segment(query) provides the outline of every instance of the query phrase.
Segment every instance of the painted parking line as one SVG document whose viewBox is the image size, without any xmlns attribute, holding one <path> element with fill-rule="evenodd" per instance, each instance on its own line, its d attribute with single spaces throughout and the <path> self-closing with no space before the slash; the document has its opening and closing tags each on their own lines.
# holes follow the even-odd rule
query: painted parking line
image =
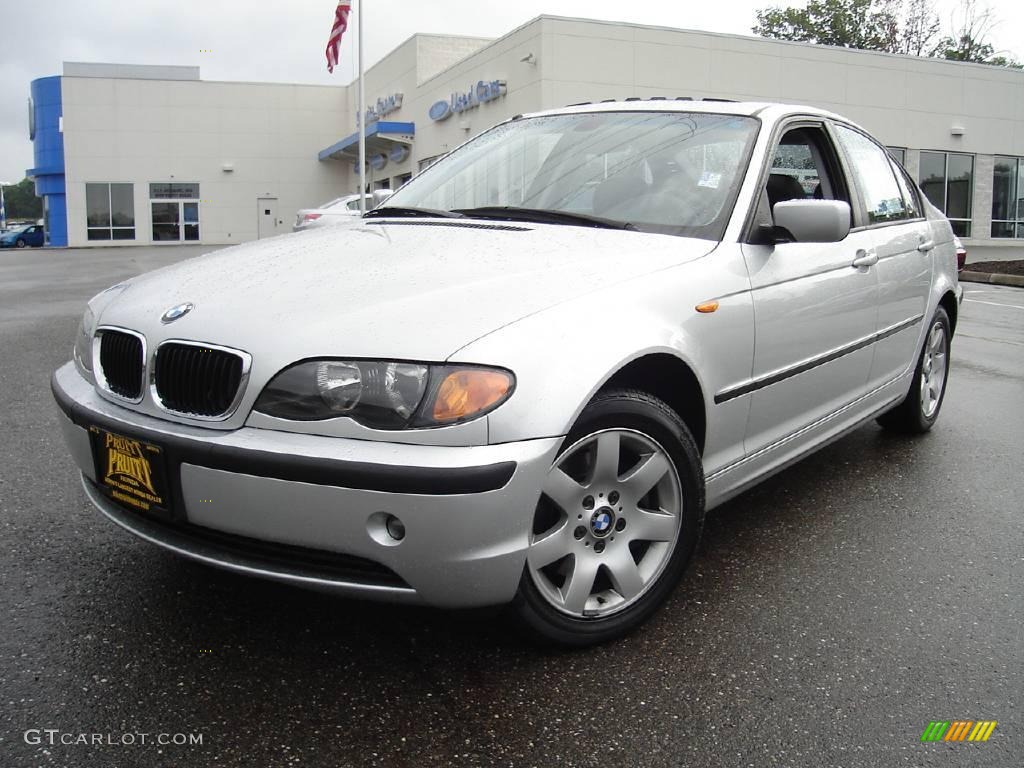
<svg viewBox="0 0 1024 768">
<path fill-rule="evenodd" d="M 1024 310 L 1024 306 L 979 300 L 977 299 L 971 299 L 967 298 L 969 299 L 964 299 L 964 302 L 983 304 L 993 306 L 999 306 L 1004 307 L 1015 308 L 1020 310 Z"/>
</svg>

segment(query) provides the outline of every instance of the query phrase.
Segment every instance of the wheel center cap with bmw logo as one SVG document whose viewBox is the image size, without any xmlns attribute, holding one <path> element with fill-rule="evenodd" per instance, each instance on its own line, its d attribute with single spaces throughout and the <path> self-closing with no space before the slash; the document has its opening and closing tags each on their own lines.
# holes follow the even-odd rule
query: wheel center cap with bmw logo
<svg viewBox="0 0 1024 768">
<path fill-rule="evenodd" d="M 186 315 L 194 308 L 194 304 L 190 302 L 186 302 L 172 307 L 165 311 L 161 317 L 161 322 L 167 324 L 175 321 Z"/>
<path fill-rule="evenodd" d="M 615 516 L 613 510 L 607 506 L 596 510 L 592 515 L 590 521 L 590 525 L 591 533 L 597 538 L 603 538 L 607 536 L 612 532 L 615 522 Z"/>
</svg>

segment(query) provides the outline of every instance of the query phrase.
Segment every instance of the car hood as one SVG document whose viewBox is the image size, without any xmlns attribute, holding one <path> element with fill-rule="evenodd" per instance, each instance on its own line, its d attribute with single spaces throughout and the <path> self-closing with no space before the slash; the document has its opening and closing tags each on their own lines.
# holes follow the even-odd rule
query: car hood
<svg viewBox="0 0 1024 768">
<path fill-rule="evenodd" d="M 296 360 L 320 356 L 376 357 L 440 362 L 473 340 L 523 317 L 591 291 L 702 256 L 715 247 L 711 241 L 611 230 L 568 226 L 408 219 L 388 222 L 357 221 L 349 225 L 311 230 L 229 248 L 137 277 L 103 309 L 97 322 L 142 331 L 152 344 L 171 337 L 235 347 L 276 368 Z M 159 319 L 168 308 L 189 301 L 195 308 L 178 321 L 165 325 Z"/>
</svg>

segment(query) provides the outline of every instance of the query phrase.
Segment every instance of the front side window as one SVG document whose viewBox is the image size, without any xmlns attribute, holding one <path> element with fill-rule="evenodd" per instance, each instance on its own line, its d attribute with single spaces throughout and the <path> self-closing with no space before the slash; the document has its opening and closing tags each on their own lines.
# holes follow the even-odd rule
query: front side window
<svg viewBox="0 0 1024 768">
<path fill-rule="evenodd" d="M 844 125 L 836 125 L 837 139 L 847 155 L 851 169 L 862 197 L 869 225 L 904 220 L 911 217 L 903 193 L 900 188 L 888 153 L 866 136 Z"/>
<path fill-rule="evenodd" d="M 782 137 L 772 159 L 772 165 L 766 185 L 766 191 L 769 203 L 772 208 L 779 202 L 796 199 L 846 199 L 846 192 L 829 171 L 830 158 L 834 158 L 832 150 L 820 127 L 801 127 L 789 130 Z"/>
<path fill-rule="evenodd" d="M 87 240 L 135 240 L 134 193 L 132 184 L 122 183 L 86 183 Z"/>
<path fill-rule="evenodd" d="M 993 192 L 991 237 L 996 238 L 1024 238 L 1024 159 L 1013 157 L 996 157 L 993 172 Z"/>
<path fill-rule="evenodd" d="M 758 120 L 740 115 L 667 112 L 607 112 L 544 116 L 514 120 L 490 130 L 444 158 L 426 172 L 411 180 L 389 199 L 387 206 L 464 211 L 468 216 L 477 208 L 509 207 L 593 217 L 643 231 L 720 240 L 728 221 L 759 125 Z"/>
<path fill-rule="evenodd" d="M 920 156 L 920 185 L 922 190 L 935 207 L 944 213 L 949 219 L 955 234 L 964 237 L 970 237 L 973 190 L 974 156 L 965 154 L 921 151 Z"/>
</svg>

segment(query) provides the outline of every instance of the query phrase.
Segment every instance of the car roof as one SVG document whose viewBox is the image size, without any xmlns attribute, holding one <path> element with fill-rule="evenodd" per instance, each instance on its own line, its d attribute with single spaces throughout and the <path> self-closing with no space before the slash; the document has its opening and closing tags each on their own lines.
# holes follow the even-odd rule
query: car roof
<svg viewBox="0 0 1024 768">
<path fill-rule="evenodd" d="M 774 121 L 790 115 L 810 115 L 850 121 L 837 114 L 812 106 L 760 101 L 733 101 L 725 99 L 677 97 L 650 97 L 645 99 L 637 98 L 581 103 L 560 108 L 530 113 L 523 117 L 531 117 L 570 114 L 631 111 L 642 112 L 675 112 L 721 114 L 756 117 L 769 121 Z"/>
</svg>

